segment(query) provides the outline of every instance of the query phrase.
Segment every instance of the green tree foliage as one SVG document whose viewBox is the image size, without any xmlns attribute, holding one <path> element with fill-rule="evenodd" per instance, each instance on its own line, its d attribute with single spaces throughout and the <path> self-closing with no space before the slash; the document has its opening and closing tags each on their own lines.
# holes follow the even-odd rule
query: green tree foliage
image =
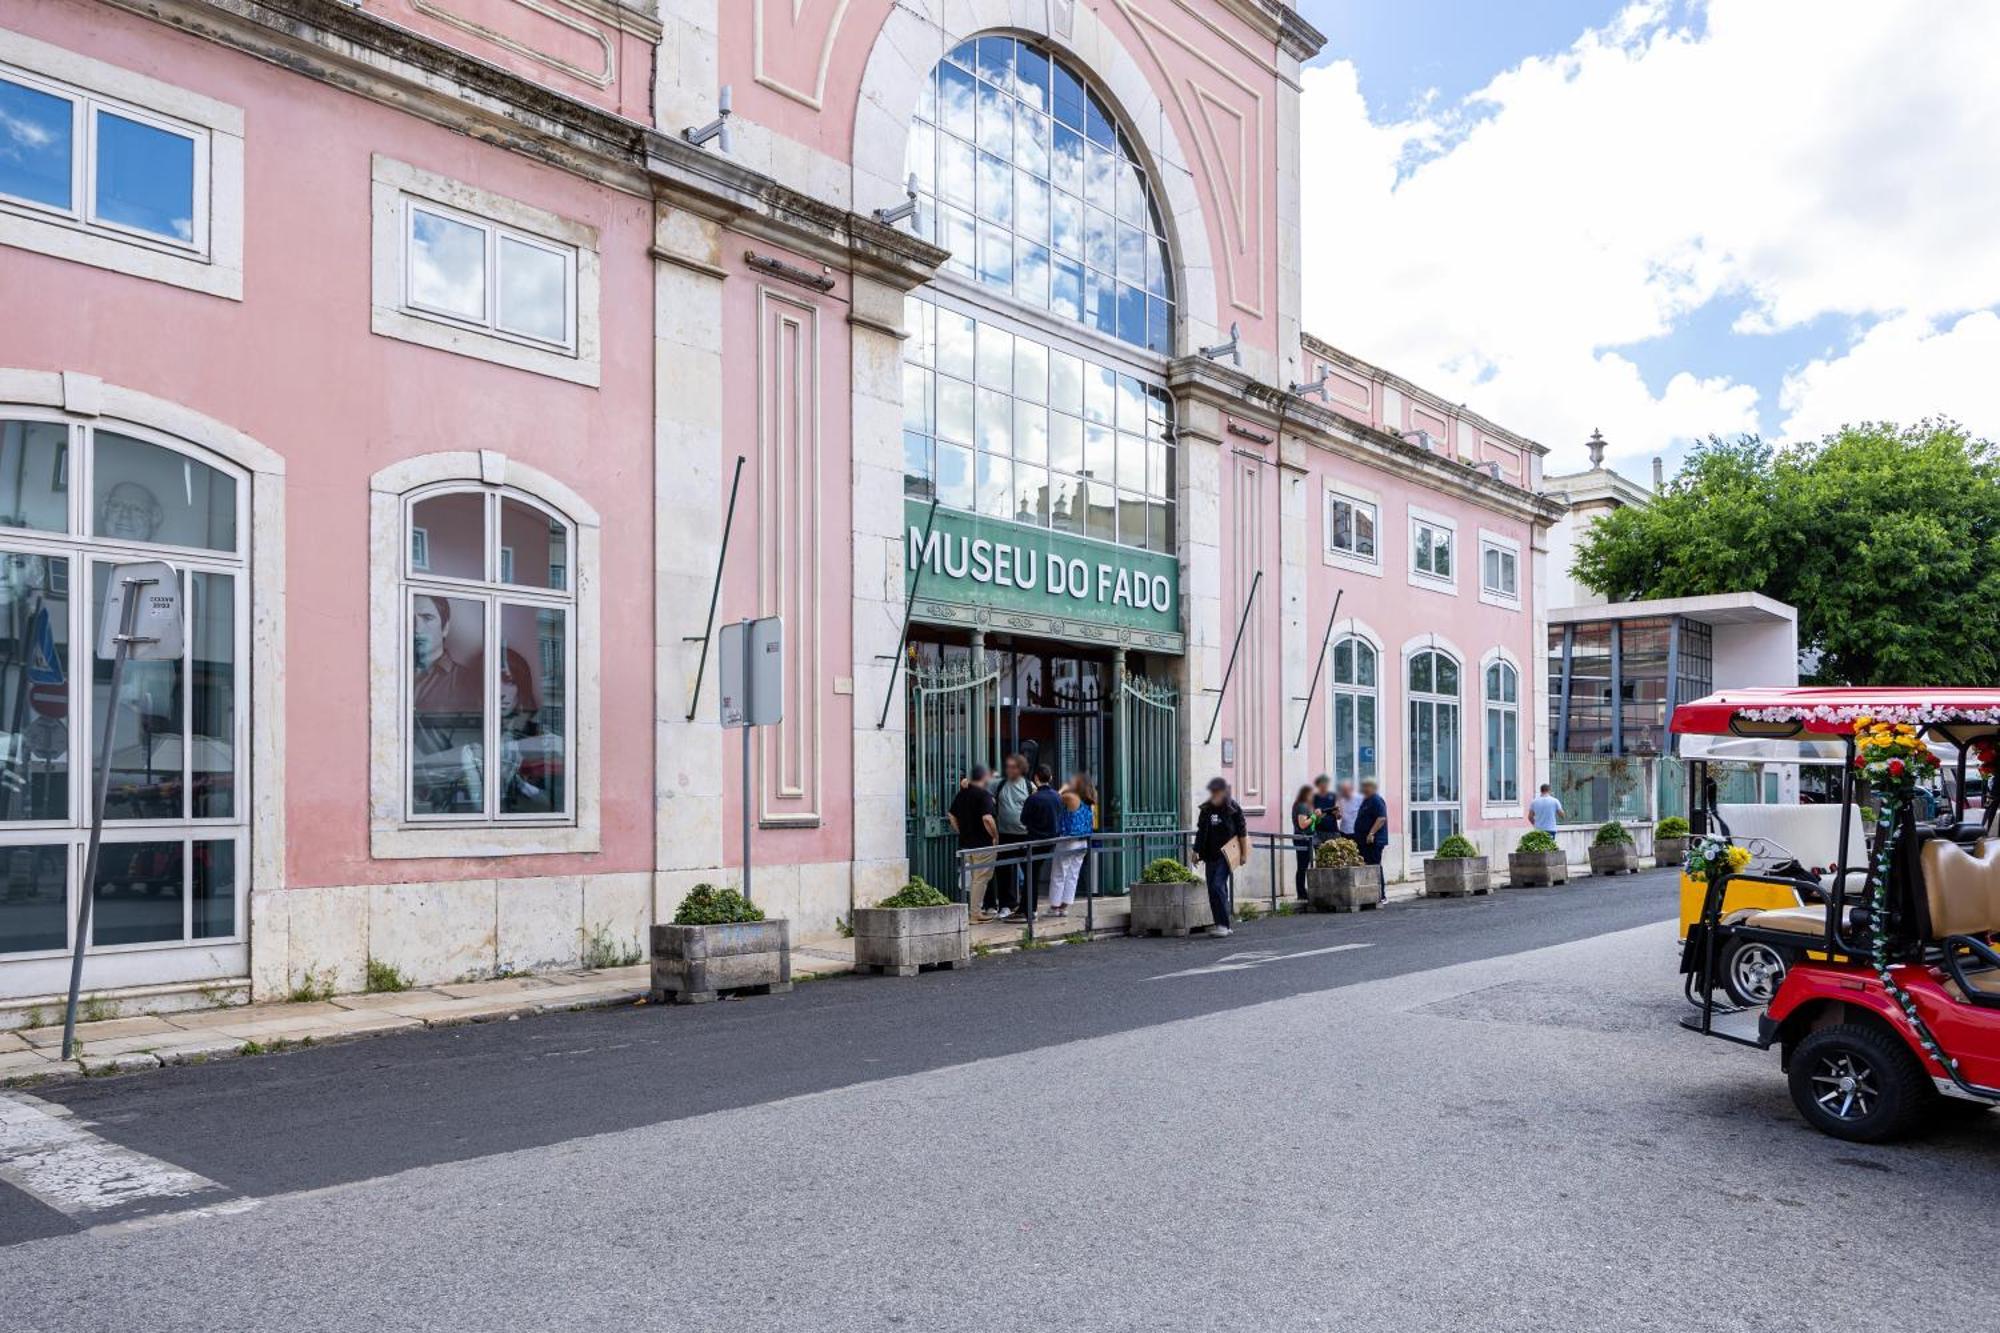
<svg viewBox="0 0 2000 1333">
<path fill-rule="evenodd" d="M 1677 477 L 1651 505 L 1618 510 L 1595 526 L 1580 547 L 1574 571 L 1582 582 L 1614 601 L 1758 591 L 1798 607 L 1801 647 L 1817 665 L 1814 681 L 1835 684 L 1988 684 L 2000 679 L 2000 451 L 1952 423 L 1927 421 L 1908 428 L 1872 423 L 1849 426 L 1817 443 L 1778 451 L 1755 437 L 1711 439 L 1691 452 Z"/>
</svg>

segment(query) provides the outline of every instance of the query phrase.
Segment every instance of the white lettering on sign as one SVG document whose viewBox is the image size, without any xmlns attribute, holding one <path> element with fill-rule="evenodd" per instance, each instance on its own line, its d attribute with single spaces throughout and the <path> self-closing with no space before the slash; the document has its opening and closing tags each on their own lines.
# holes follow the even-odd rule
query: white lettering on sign
<svg viewBox="0 0 2000 1333">
<path fill-rule="evenodd" d="M 1042 587 L 1045 567 L 1047 595 L 1102 606 L 1166 613 L 1172 610 L 1172 584 L 1167 574 L 1152 574 L 1108 561 L 1093 562 L 1050 553 L 1045 563 L 1039 549 L 981 537 L 970 537 L 933 531 L 927 541 L 922 528 L 911 524 L 908 530 L 907 553 L 909 568 L 922 568 L 934 575 L 1032 592 Z"/>
</svg>

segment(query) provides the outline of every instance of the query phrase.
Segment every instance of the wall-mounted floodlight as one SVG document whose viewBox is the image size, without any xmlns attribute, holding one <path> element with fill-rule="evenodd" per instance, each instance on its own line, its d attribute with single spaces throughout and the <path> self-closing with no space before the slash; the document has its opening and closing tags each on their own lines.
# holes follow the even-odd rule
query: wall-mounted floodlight
<svg viewBox="0 0 2000 1333">
<path fill-rule="evenodd" d="M 1418 429 L 1401 433 L 1401 438 L 1406 442 L 1412 443 L 1427 452 L 1436 452 L 1436 439 L 1426 430 Z"/>
<path fill-rule="evenodd" d="M 1198 354 L 1207 359 L 1218 360 L 1228 357 L 1236 367 L 1241 367 L 1240 336 L 1239 325 L 1233 321 L 1229 329 L 1230 337 L 1226 342 L 1210 346 L 1198 348 Z"/>
<path fill-rule="evenodd" d="M 717 118 L 706 125 L 696 128 L 691 127 L 683 130 L 683 138 L 692 145 L 699 146 L 715 139 L 719 139 L 718 149 L 727 156 L 732 150 L 730 119 L 732 112 L 732 93 L 730 85 L 724 85 L 719 93 Z"/>
<path fill-rule="evenodd" d="M 917 174 L 913 172 L 907 177 L 906 188 L 907 196 L 904 202 L 892 207 L 880 208 L 873 211 L 874 218 L 883 225 L 893 226 L 914 216 L 918 208 Z"/>
<path fill-rule="evenodd" d="M 1330 366 L 1322 365 L 1319 375 L 1316 379 L 1308 383 L 1294 383 L 1289 386 L 1289 393 L 1299 397 L 1315 396 L 1327 402 L 1327 387 L 1331 372 Z"/>
</svg>

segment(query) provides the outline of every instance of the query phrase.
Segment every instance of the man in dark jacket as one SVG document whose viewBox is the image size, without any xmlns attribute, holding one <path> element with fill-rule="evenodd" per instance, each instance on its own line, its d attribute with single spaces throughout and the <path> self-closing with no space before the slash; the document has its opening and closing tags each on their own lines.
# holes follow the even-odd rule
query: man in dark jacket
<svg viewBox="0 0 2000 1333">
<path fill-rule="evenodd" d="M 1060 798 L 1054 788 L 1052 771 L 1041 765 L 1033 773 L 1034 790 L 1022 805 L 1021 818 L 1028 841 L 1035 842 L 1060 837 L 1063 809 Z M 1054 848 L 1051 844 L 1033 849 L 1034 858 L 1023 877 L 1028 887 L 1021 920 L 1036 912 L 1041 888 L 1046 884 Z"/>
<path fill-rule="evenodd" d="M 1230 914 L 1234 865 L 1248 858 L 1247 827 L 1243 811 L 1230 795 L 1227 782 L 1217 776 L 1208 785 L 1208 800 L 1198 809 L 1194 856 L 1204 869 L 1214 926 L 1212 934 L 1223 936 L 1231 935 Z"/>
</svg>

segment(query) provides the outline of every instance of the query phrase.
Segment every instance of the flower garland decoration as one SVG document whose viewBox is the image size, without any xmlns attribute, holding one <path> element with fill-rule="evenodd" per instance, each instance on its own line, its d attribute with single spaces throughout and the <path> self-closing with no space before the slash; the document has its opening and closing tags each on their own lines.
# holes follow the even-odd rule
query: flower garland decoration
<svg viewBox="0 0 2000 1333">
<path fill-rule="evenodd" d="M 1881 723 L 1917 726 L 1936 722 L 1979 722 L 2000 724 L 2000 708 L 1947 708 L 1934 705 L 1881 705 L 1871 709 L 1856 705 L 1822 705 L 1806 706 L 1785 705 L 1743 709 L 1740 715 L 1749 720 L 1774 723 L 1795 722 L 1820 723 L 1828 727 L 1854 726 L 1857 732 L 1865 725 Z"/>
<path fill-rule="evenodd" d="M 1992 739 L 1985 739 L 1972 743 L 1971 754 L 1977 765 L 1980 775 L 1990 783 L 2000 772 L 2000 746 Z"/>
<path fill-rule="evenodd" d="M 1902 815 L 1912 801 L 1919 783 L 1937 774 L 1940 765 L 1911 723 L 1861 714 L 1854 719 L 1855 769 L 1880 799 L 1883 817 L 1878 823 L 1870 914 L 1871 965 L 1887 994 L 1897 1002 L 1924 1051 L 1940 1065 L 1955 1073 L 1959 1062 L 1946 1054 L 1918 1013 L 1912 997 L 1891 975 L 1886 926 L 1888 914 L 1888 885 L 1895 852 L 1902 835 Z"/>
</svg>

